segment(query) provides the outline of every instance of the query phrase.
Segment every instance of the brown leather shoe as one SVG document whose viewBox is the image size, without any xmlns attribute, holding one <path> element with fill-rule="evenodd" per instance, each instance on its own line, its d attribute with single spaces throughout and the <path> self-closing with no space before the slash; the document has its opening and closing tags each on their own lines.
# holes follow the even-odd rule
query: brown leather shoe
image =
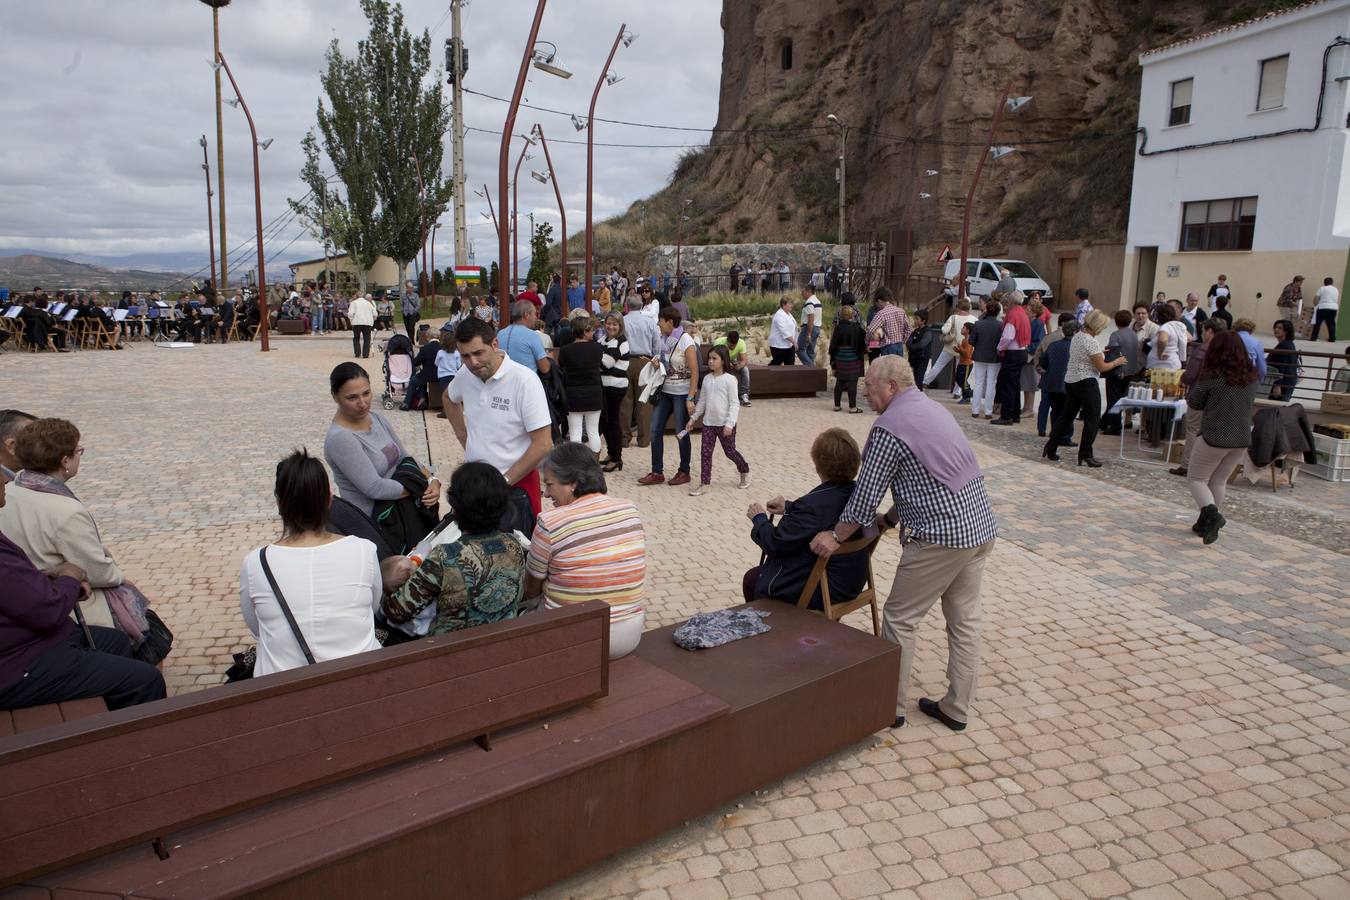
<svg viewBox="0 0 1350 900">
<path fill-rule="evenodd" d="M 1185 476 L 1189 473 L 1187 467 L 1183 466 L 1177 466 L 1179 467 L 1172 468 L 1168 470 L 1170 474 L 1178 476 Z"/>
<path fill-rule="evenodd" d="M 689 473 L 681 471 L 669 480 L 669 485 L 673 486 L 677 486 L 689 483 L 691 480 Z"/>
<path fill-rule="evenodd" d="M 643 485 L 655 485 L 665 483 L 665 478 L 663 474 L 652 472 L 638 479 L 638 484 Z"/>
</svg>

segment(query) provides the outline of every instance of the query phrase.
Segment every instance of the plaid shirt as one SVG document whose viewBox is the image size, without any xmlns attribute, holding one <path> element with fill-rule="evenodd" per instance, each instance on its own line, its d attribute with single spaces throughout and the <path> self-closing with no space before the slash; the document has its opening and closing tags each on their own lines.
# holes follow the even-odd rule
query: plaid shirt
<svg viewBox="0 0 1350 900">
<path fill-rule="evenodd" d="M 840 518 L 841 522 L 863 524 L 871 522 L 888 488 L 894 497 L 901 521 L 914 539 L 953 548 L 971 548 L 983 545 L 996 537 L 997 525 L 981 474 L 955 494 L 934 478 L 901 440 L 880 427 L 872 427 L 864 453 L 862 465 L 853 493 Z"/>
<path fill-rule="evenodd" d="M 911 331 L 909 318 L 902 309 L 889 304 L 879 308 L 868 327 L 869 333 L 875 333 L 879 328 L 882 332 L 881 345 L 885 346 L 897 343 L 903 343 L 907 341 Z"/>
</svg>

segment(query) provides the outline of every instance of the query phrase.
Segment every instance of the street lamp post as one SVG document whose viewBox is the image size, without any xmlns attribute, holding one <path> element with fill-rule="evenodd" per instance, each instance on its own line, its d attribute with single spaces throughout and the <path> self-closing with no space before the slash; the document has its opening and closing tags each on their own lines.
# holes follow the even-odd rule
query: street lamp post
<svg viewBox="0 0 1350 900">
<path fill-rule="evenodd" d="M 259 144 L 255 125 L 248 107 L 244 100 L 224 55 L 220 53 L 217 57 L 219 63 L 224 69 L 247 120 L 251 132 L 255 199 L 256 237 L 258 268 L 258 285 L 261 319 L 258 331 L 261 337 L 259 349 L 263 352 L 268 352 L 270 348 L 268 337 L 270 317 L 265 270 L 258 148 Z"/>
<path fill-rule="evenodd" d="M 420 163 L 415 152 L 409 154 L 409 159 L 414 163 L 419 191 L 419 235 L 422 255 L 421 262 L 421 273 L 425 278 L 427 271 L 427 254 L 426 243 L 428 234 L 426 223 L 426 196 L 420 168 Z"/>
<path fill-rule="evenodd" d="M 969 229 L 974 197 L 986 159 L 990 156 L 997 129 L 1005 109 L 1016 111 L 1032 98 L 1028 97 L 1009 98 L 1009 90 L 1004 90 L 996 107 L 989 131 L 986 146 L 980 157 L 969 189 L 963 217 L 961 258 L 960 267 L 957 272 L 958 284 L 958 298 L 968 297 L 968 279 L 966 274 L 969 244 Z"/>
<path fill-rule="evenodd" d="M 214 65 L 214 77 L 217 135 L 217 174 L 218 216 L 221 227 L 220 240 L 220 282 L 214 282 L 218 292 L 223 294 L 228 287 L 227 237 L 224 171 L 222 96 L 222 88 L 219 67 Z M 212 9 L 213 35 L 213 47 L 215 56 L 219 57 L 220 50 L 219 29 L 219 9 L 230 4 L 232 0 L 200 0 Z"/>
<path fill-rule="evenodd" d="M 212 193 L 206 137 L 202 135 L 199 142 L 203 152 L 203 162 L 202 167 L 205 174 L 207 199 L 208 225 L 208 242 L 210 262 L 211 280 L 214 289 L 219 293 L 223 290 L 217 281 L 215 247 L 215 241 L 213 229 L 211 201 Z"/>
<path fill-rule="evenodd" d="M 498 186 L 499 202 L 505 214 L 507 196 L 509 155 L 516 117 L 519 109 L 528 72 L 533 56 L 547 0 L 538 0 L 536 9 L 523 53 L 507 115 L 503 126 L 499 154 Z M 498 283 L 501 322 L 510 322 L 509 299 L 509 274 L 507 267 L 510 251 L 508 230 L 498 227 L 498 258 L 499 262 Z"/>
<path fill-rule="evenodd" d="M 839 206 L 837 243 L 841 245 L 845 243 L 845 216 L 846 194 L 846 136 L 847 126 L 833 114 L 828 114 L 827 119 L 839 127 L 840 133 L 839 165 L 837 173 L 837 178 L 839 186 Z"/>
<path fill-rule="evenodd" d="M 532 158 L 527 154 L 528 147 L 533 144 L 532 138 L 527 135 L 521 135 L 525 142 L 514 169 L 511 182 L 512 186 L 511 226 L 513 238 L 513 257 L 511 273 L 513 286 L 518 286 L 520 282 L 519 263 L 519 252 L 518 227 L 519 223 L 518 202 L 519 173 L 521 164 L 526 160 Z"/>
<path fill-rule="evenodd" d="M 562 312 L 565 316 L 568 311 L 566 293 L 568 258 L 568 248 L 566 218 L 565 208 L 556 171 L 552 165 L 547 142 L 542 127 L 536 123 L 535 132 L 539 139 L 549 171 L 549 176 L 553 184 L 558 205 L 561 223 L 561 249 L 562 259 L 560 288 L 562 295 Z"/>
<path fill-rule="evenodd" d="M 595 109 L 601 87 L 606 83 L 610 74 L 609 69 L 620 42 L 625 38 L 627 24 L 621 24 L 604 66 L 597 80 L 590 103 L 586 127 L 587 131 L 586 238 L 586 248 L 584 294 L 586 308 L 589 312 L 592 307 L 591 292 L 592 288 L 594 245 L 593 218 L 593 157 L 595 122 Z M 628 45 L 635 39 L 635 35 L 628 38 Z"/>
<path fill-rule="evenodd" d="M 681 270 L 681 259 L 683 228 L 683 224 L 689 218 L 684 212 L 692 202 L 690 198 L 682 201 L 681 206 L 678 212 L 677 233 L 677 248 L 675 272 L 677 285 Z"/>
<path fill-rule="evenodd" d="M 435 248 L 435 234 L 439 227 L 439 222 L 435 222 L 432 227 L 430 242 L 431 274 L 430 279 L 430 286 L 433 302 L 434 302 L 437 295 L 435 282 L 437 271 L 435 265 L 435 260 L 434 256 Z"/>
</svg>

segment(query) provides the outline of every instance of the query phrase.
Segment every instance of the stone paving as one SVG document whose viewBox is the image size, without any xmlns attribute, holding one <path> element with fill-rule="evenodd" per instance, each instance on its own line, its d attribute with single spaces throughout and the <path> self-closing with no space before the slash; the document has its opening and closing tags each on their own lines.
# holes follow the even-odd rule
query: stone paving
<svg viewBox="0 0 1350 900">
<path fill-rule="evenodd" d="M 1347 542 L 1310 540 L 1292 525 L 1312 521 L 1323 536 L 1343 526 L 1350 487 L 1303 479 L 1293 495 L 1240 485 L 1232 491 L 1236 513 L 1217 544 L 1205 548 L 1188 530 L 1195 515 L 1182 484 L 1164 471 L 1111 462 L 1098 472 L 1037 462 L 1034 437 L 959 419 L 972 436 L 999 515 L 1001 537 L 985 581 L 985 629 L 980 693 L 970 729 L 956 735 L 912 710 L 908 727 L 887 731 L 547 890 L 546 897 L 767 898 L 1159 897 L 1350 897 L 1350 630 Z M 275 461 L 294 446 L 319 451 L 332 410 L 326 372 L 350 353 L 345 339 L 278 339 L 267 356 L 254 345 L 33 356 L 0 353 L 1 403 L 75 420 L 88 450 L 74 490 L 90 505 L 113 552 L 178 635 L 165 672 L 175 694 L 212 685 L 248 637 L 238 613 L 237 574 L 241 555 L 279 531 L 270 493 Z M 631 447 L 610 491 L 638 501 L 650 536 L 649 628 L 736 601 L 742 571 L 756 560 L 743 511 L 750 501 L 801 493 L 816 483 L 805 451 L 813 434 L 835 424 L 863 438 L 871 417 L 836 414 L 820 399 L 758 402 L 746 412 L 738 444 L 751 462 L 754 484 L 742 492 L 724 458 L 714 463 L 714 490 L 699 499 L 667 487 L 639 488 L 648 453 Z M 417 414 L 389 414 L 411 448 L 448 473 L 460 456 L 446 422 Z M 945 662 L 941 618 L 934 612 L 921 629 L 914 670 L 915 696 L 942 690 Z M 875 555 L 879 589 L 888 589 L 899 548 L 888 540 Z"/>
</svg>

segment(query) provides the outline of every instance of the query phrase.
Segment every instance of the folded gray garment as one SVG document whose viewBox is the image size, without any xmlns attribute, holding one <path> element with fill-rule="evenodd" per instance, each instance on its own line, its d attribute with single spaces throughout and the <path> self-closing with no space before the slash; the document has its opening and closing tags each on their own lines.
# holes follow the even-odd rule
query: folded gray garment
<svg viewBox="0 0 1350 900">
<path fill-rule="evenodd" d="M 679 646 L 687 650 L 706 649 L 766 632 L 771 628 L 761 620 L 771 613 L 747 607 L 740 607 L 712 612 L 696 614 L 676 629 L 673 634 L 673 640 Z"/>
</svg>

